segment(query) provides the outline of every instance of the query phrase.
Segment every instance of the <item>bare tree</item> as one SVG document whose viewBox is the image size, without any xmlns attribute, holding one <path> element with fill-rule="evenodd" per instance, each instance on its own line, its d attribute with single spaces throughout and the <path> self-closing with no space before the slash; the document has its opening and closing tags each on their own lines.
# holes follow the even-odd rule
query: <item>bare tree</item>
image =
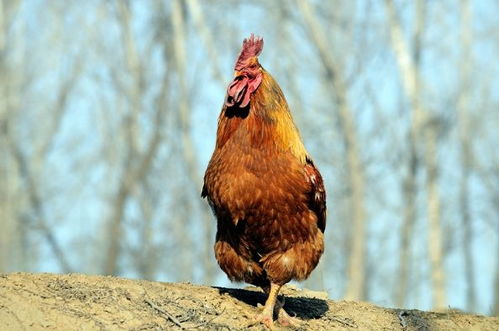
<svg viewBox="0 0 499 331">
<path fill-rule="evenodd" d="M 352 234 L 347 274 L 347 285 L 345 299 L 358 300 L 364 298 L 365 271 L 366 211 L 364 206 L 365 194 L 365 177 L 362 165 L 359 140 L 347 94 L 347 88 L 344 74 L 329 50 L 328 41 L 323 30 L 320 26 L 308 1 L 298 1 L 297 3 L 301 11 L 306 26 L 312 41 L 318 52 L 326 74 L 326 80 L 330 84 L 335 97 L 337 109 L 337 114 L 346 148 L 347 160 L 347 182 L 351 191 L 350 208 L 352 215 Z"/>
<path fill-rule="evenodd" d="M 29 99 L 30 88 L 37 83 L 37 79 L 41 76 L 41 72 L 31 72 L 27 70 L 29 63 L 26 57 L 13 58 L 7 53 L 9 44 L 14 50 L 14 31 L 9 31 L 19 10 L 20 1 L 8 2 L 7 7 L 2 0 L 0 4 L 0 69 L 1 74 L 0 85 L 5 102 L 0 109 L 0 120 L 5 151 L 7 157 L 6 192 L 7 199 L 6 207 L 8 212 L 5 216 L 7 234 L 21 234 L 23 243 L 28 243 L 29 233 L 38 233 L 42 235 L 63 272 L 69 272 L 73 270 L 67 256 L 60 244 L 47 211 L 46 202 L 43 196 L 43 190 L 46 182 L 43 174 L 46 168 L 48 156 L 52 149 L 56 136 L 60 129 L 62 120 L 68 108 L 69 98 L 81 74 L 82 66 L 80 59 L 73 59 L 72 68 L 53 90 L 54 98 L 45 104 L 40 105 L 47 115 L 48 121 L 40 123 L 35 123 L 33 130 L 40 128 L 36 138 L 31 141 L 27 139 L 20 139 L 17 128 L 24 119 L 20 114 L 24 111 L 23 99 Z M 22 190 L 26 209 L 23 213 L 14 200 L 8 199 L 12 194 L 16 194 L 15 190 Z M 8 225 L 13 221 L 19 224 L 19 228 L 15 230 Z M 8 68 L 2 60 L 10 61 L 11 65 L 15 63 L 14 68 Z M 52 33 L 49 37 L 51 41 L 58 39 L 57 33 Z M 12 180 L 16 182 L 16 187 L 11 187 Z M 6 246 L 12 240 L 6 239 Z M 20 40 L 24 36 L 16 35 Z M 57 13 L 59 8 L 52 8 Z M 71 57 L 70 53 L 65 59 Z M 17 243 L 12 243 L 15 248 Z"/>
<path fill-rule="evenodd" d="M 492 313 L 495 316 L 499 316 L 499 262 L 496 261 L 494 282 L 493 285 L 494 299 Z M 496 190 L 496 193 L 494 197 L 495 207 L 499 206 L 499 195 Z M 496 228 L 497 228 L 496 233 L 496 237 L 499 238 L 499 221 L 497 221 Z M 497 245 L 497 251 L 496 253 L 499 257 L 499 245 Z"/>
<path fill-rule="evenodd" d="M 417 145 L 419 138 L 421 116 L 420 110 L 411 112 L 410 129 L 407 136 L 408 143 L 406 172 L 402 181 L 402 187 L 404 202 L 404 208 L 403 223 L 401 229 L 401 246 L 399 260 L 399 268 L 400 276 L 397 287 L 396 300 L 398 306 L 403 308 L 409 287 L 409 280 L 411 256 L 410 252 L 414 226 L 416 219 L 417 177 L 420 163 Z M 420 68 L 421 63 L 422 41 L 423 30 L 425 22 L 425 4 L 421 1 L 416 1 L 415 26 L 413 37 L 412 57 L 415 68 Z M 421 79 L 415 78 L 414 92 L 418 99 L 421 92 Z"/>
<path fill-rule="evenodd" d="M 11 6 L 5 6 L 3 1 L 0 1 L 0 149 L 3 155 L 0 162 L 0 195 L 6 198 L 0 199 L 0 220 L 2 227 L 0 245 L 0 270 L 5 271 L 9 270 L 13 263 L 10 258 L 17 243 L 15 243 L 16 221 L 16 209 L 14 196 L 17 183 L 14 182 L 17 176 L 14 174 L 15 168 L 11 155 L 7 152 L 10 144 L 10 126 L 11 118 L 10 106 L 12 98 L 8 82 L 12 82 L 11 75 L 7 61 L 8 57 L 8 48 L 7 41 L 9 32 L 20 3 L 20 1 Z M 20 246 L 17 251 L 21 251 Z"/>
<path fill-rule="evenodd" d="M 421 80 L 418 69 L 414 61 L 411 57 L 406 43 L 404 39 L 402 29 L 392 0 L 386 0 L 385 4 L 389 20 L 389 26 L 393 50 L 395 52 L 405 92 L 408 98 L 417 135 L 422 135 L 424 147 L 424 158 L 426 174 L 426 180 L 425 184 L 427 201 L 428 233 L 428 250 L 431 267 L 433 305 L 438 308 L 446 308 L 445 279 L 445 273 L 443 268 L 442 235 L 440 216 L 440 200 L 437 177 L 438 170 L 436 136 L 436 126 L 430 115 L 423 105 L 421 87 Z M 422 19 L 422 15 L 416 16 Z"/>
<path fill-rule="evenodd" d="M 470 175 L 473 157 L 471 146 L 470 123 L 470 97 L 472 86 L 472 76 L 471 76 L 473 64 L 472 53 L 472 18 L 471 5 L 469 0 L 462 0 L 460 8 L 461 17 L 460 24 L 461 51 L 460 84 L 457 99 L 457 108 L 459 123 L 459 141 L 461 152 L 461 170 L 459 199 L 460 213 L 463 231 L 463 235 L 462 242 L 466 283 L 466 299 L 468 311 L 472 311 L 476 305 L 476 294 L 474 272 L 474 261 L 472 251 L 473 240 L 472 225 L 470 211 L 470 192 L 469 187 Z"/>
<path fill-rule="evenodd" d="M 187 85 L 185 80 L 186 72 L 185 21 L 181 8 L 180 0 L 172 2 L 172 18 L 174 37 L 175 60 L 178 73 L 180 89 L 179 104 L 179 117 L 182 141 L 183 159 L 194 195 L 199 194 L 202 186 L 202 178 L 201 176 L 194 144 L 191 135 L 191 119 L 189 109 L 190 109 Z M 213 237 L 213 227 L 214 223 L 210 213 L 206 205 L 201 199 L 197 199 L 197 206 L 201 208 L 203 236 L 203 244 L 200 256 L 203 261 L 204 271 L 204 282 L 208 283 L 212 283 L 214 275 L 213 254 L 212 243 Z M 205 40 L 209 52 L 213 60 L 215 55 L 209 36 L 205 30 L 201 20 L 197 12 L 199 9 L 196 2 L 190 1 L 190 10 L 193 11 L 195 20 L 202 35 Z M 215 69 L 215 77 L 221 78 L 219 71 Z"/>
</svg>

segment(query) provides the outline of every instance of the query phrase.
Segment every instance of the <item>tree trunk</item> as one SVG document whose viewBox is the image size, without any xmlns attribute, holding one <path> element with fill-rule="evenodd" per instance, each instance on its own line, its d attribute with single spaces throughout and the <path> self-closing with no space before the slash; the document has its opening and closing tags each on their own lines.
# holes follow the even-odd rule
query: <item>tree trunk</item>
<svg viewBox="0 0 499 331">
<path fill-rule="evenodd" d="M 195 196 L 200 196 L 202 185 L 202 178 L 199 172 L 197 159 L 193 142 L 190 131 L 190 116 L 187 84 L 185 80 L 187 65 L 186 67 L 185 28 L 185 20 L 179 0 L 175 0 L 172 4 L 172 19 L 174 34 L 174 50 L 180 88 L 179 109 L 179 114 L 183 157 L 191 187 Z M 194 203 L 200 207 L 200 211 L 202 215 L 201 225 L 203 232 L 203 245 L 201 245 L 201 258 L 204 271 L 203 282 L 207 284 L 212 284 L 215 274 L 215 263 L 213 249 L 214 236 L 213 234 L 214 222 L 206 204 L 200 198 Z M 196 8 L 196 2 L 190 1 L 190 9 Z M 219 75 L 215 71 L 215 76 Z M 187 228 L 184 233 L 187 233 Z"/>
<path fill-rule="evenodd" d="M 496 261 L 496 267 L 494 285 L 494 298 L 493 313 L 492 311 L 493 316 L 495 316 L 499 317 L 499 261 Z M 499 222 L 497 222 L 497 228 L 496 237 L 499 238 Z M 499 256 L 499 244 L 496 244 L 497 249 L 496 256 Z M 498 204 L 495 205 L 498 206 L 499 204 L 499 195 L 496 200 L 497 200 Z"/>
<path fill-rule="evenodd" d="M 142 92 L 141 85 L 141 77 L 140 60 L 133 39 L 133 34 L 131 30 L 131 17 L 130 9 L 125 2 L 117 2 L 117 9 L 123 42 L 124 51 L 127 62 L 127 70 L 132 79 L 131 88 L 125 91 L 126 96 L 130 98 L 130 110 L 125 116 L 123 131 L 125 132 L 126 142 L 126 152 L 123 158 L 123 165 L 122 174 L 119 181 L 118 186 L 112 206 L 112 210 L 109 222 L 108 236 L 107 237 L 109 241 L 103 267 L 103 273 L 107 275 L 116 275 L 119 273 L 118 266 L 118 262 L 121 255 L 121 244 L 123 237 L 123 220 L 125 216 L 125 209 L 132 190 L 136 184 L 137 176 L 134 166 L 137 162 L 137 132 L 136 128 L 138 113 L 140 110 L 140 100 Z"/>
<path fill-rule="evenodd" d="M 365 185 L 365 176 L 362 164 L 357 130 L 352 116 L 353 112 L 349 104 L 344 75 L 340 67 L 331 55 L 325 33 L 318 24 L 312 9 L 307 1 L 297 1 L 302 13 L 311 38 L 318 51 L 325 69 L 327 81 L 331 84 L 337 107 L 339 121 L 346 148 L 347 160 L 346 170 L 347 174 L 347 181 L 351 192 L 350 201 L 352 220 L 352 229 L 350 249 L 347 271 L 347 284 L 344 298 L 350 300 L 360 300 L 364 299 L 365 277 L 365 260 L 366 254 L 365 250 L 366 234 L 366 214 L 364 197 Z"/>
<path fill-rule="evenodd" d="M 440 211 L 440 198 L 438 188 L 438 171 L 437 156 L 436 129 L 430 125 L 424 135 L 426 148 L 425 152 L 426 174 L 427 213 L 428 217 L 428 251 L 430 259 L 431 267 L 432 295 L 433 306 L 437 309 L 442 309 L 446 308 L 445 279 L 445 275 L 443 265 L 443 256 Z"/>
<path fill-rule="evenodd" d="M 468 311 L 473 311 L 476 306 L 476 294 L 474 273 L 475 267 L 472 251 L 473 241 L 473 237 L 470 210 L 470 201 L 469 180 L 471 168 L 472 152 L 470 139 L 471 139 L 469 127 L 470 97 L 472 61 L 471 49 L 472 45 L 472 38 L 471 31 L 472 27 L 471 16 L 472 16 L 470 0 L 461 0 L 461 13 L 460 36 L 462 48 L 462 54 L 460 76 L 460 83 L 459 94 L 457 98 L 457 107 L 459 128 L 459 137 L 461 164 L 461 171 L 459 197 L 459 202 L 461 221 L 463 232 L 462 238 L 464 263 L 464 272 L 466 283 L 466 299 Z"/>
<path fill-rule="evenodd" d="M 426 171 L 426 179 L 425 183 L 427 202 L 428 234 L 427 240 L 431 271 L 432 297 L 433 306 L 437 308 L 446 308 L 445 281 L 445 275 L 443 267 L 442 242 L 440 212 L 440 198 L 438 188 L 438 174 L 436 128 L 429 120 L 430 116 L 423 107 L 421 83 L 417 66 L 418 57 L 412 59 L 404 39 L 402 29 L 392 0 L 385 0 L 385 5 L 389 21 L 392 46 L 396 56 L 405 92 L 409 101 L 414 125 L 414 137 L 422 137 L 424 156 L 424 164 Z M 425 0 L 417 0 L 416 5 L 416 20 L 422 20 L 424 16 Z"/>
<path fill-rule="evenodd" d="M 395 299 L 397 307 L 401 308 L 405 306 L 409 287 L 409 276 L 411 273 L 411 247 L 412 239 L 414 235 L 413 230 L 416 218 L 416 180 L 418 164 L 417 153 L 415 145 L 415 137 L 409 134 L 409 154 L 407 160 L 407 172 L 403 180 L 403 184 L 404 214 L 403 223 L 401 229 L 401 243 L 399 259 L 399 280 L 397 286 Z"/>
</svg>

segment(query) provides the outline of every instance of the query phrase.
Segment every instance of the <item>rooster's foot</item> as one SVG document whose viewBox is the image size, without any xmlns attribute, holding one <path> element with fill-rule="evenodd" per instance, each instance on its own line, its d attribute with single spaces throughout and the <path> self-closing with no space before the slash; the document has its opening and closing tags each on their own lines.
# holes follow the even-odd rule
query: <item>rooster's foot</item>
<svg viewBox="0 0 499 331">
<path fill-rule="evenodd" d="M 264 309 L 261 313 L 255 316 L 255 320 L 263 324 L 270 330 L 275 330 L 274 325 L 273 316 L 272 312 L 270 312 Z"/>
<path fill-rule="evenodd" d="M 299 318 L 291 317 L 284 309 L 280 309 L 278 317 L 278 321 L 281 325 L 285 327 L 289 326 L 296 327 L 300 327 L 301 325 L 301 320 L 297 319 Z"/>
</svg>

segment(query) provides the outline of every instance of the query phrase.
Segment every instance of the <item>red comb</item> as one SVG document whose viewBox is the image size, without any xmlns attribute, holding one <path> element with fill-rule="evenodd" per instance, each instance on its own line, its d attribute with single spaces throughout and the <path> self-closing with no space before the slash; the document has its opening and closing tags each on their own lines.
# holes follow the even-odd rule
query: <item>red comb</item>
<svg viewBox="0 0 499 331">
<path fill-rule="evenodd" d="M 246 60 L 252 57 L 256 57 L 262 52 L 263 46 L 263 38 L 255 37 L 253 33 L 249 38 L 244 39 L 241 51 L 235 65 L 235 70 L 241 70 L 244 66 Z"/>
</svg>

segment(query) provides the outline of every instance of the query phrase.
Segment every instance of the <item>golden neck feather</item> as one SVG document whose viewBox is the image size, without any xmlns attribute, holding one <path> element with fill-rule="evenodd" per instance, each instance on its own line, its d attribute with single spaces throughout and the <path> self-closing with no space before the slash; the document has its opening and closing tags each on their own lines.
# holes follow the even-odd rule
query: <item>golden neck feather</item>
<svg viewBox="0 0 499 331">
<path fill-rule="evenodd" d="M 294 123 L 286 100 L 282 91 L 277 83 L 270 74 L 263 70 L 263 77 L 262 82 L 252 97 L 250 105 L 251 109 L 250 112 L 255 112 L 256 116 L 262 117 L 264 122 L 268 121 L 270 125 L 274 126 L 274 142 L 279 149 L 284 150 L 288 150 L 302 162 L 306 162 L 307 153 L 300 136 L 299 132 Z"/>
</svg>

